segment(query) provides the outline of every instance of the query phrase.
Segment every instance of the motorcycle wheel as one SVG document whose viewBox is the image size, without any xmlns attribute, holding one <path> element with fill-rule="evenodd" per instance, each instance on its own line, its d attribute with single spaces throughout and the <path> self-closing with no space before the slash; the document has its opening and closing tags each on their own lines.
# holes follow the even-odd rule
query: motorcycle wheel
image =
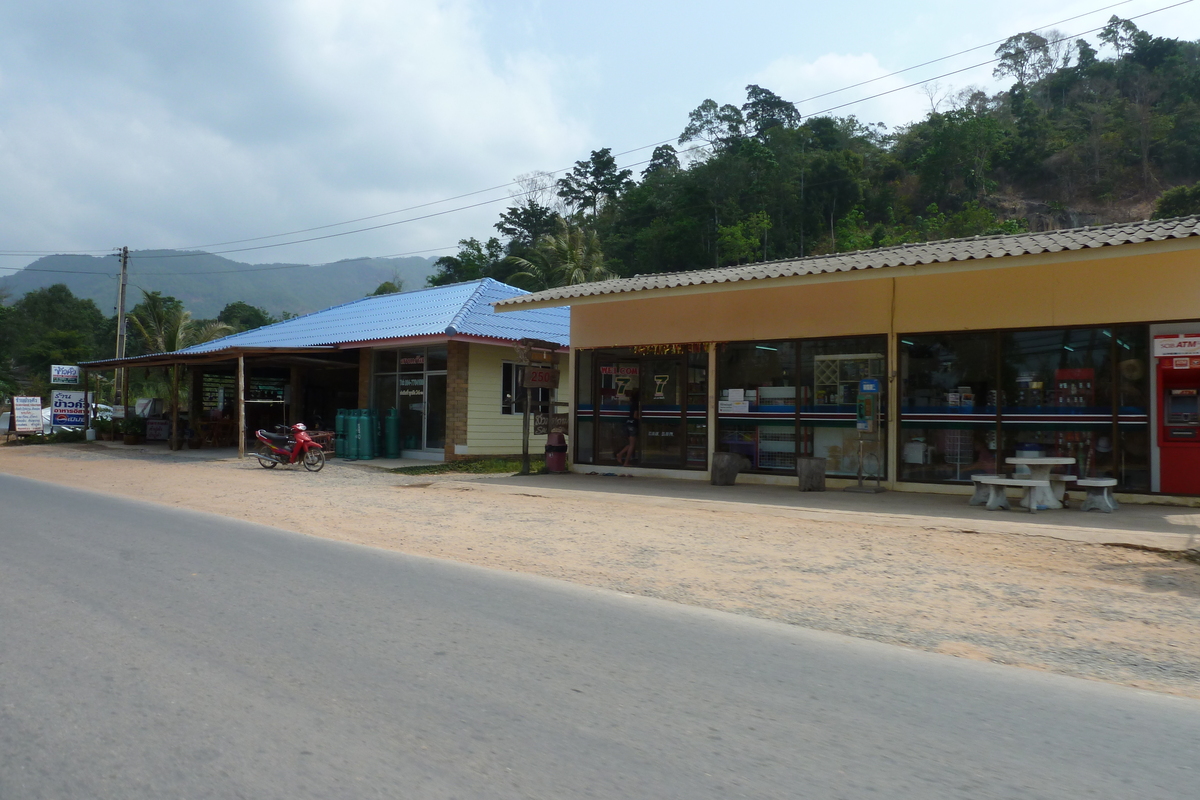
<svg viewBox="0 0 1200 800">
<path fill-rule="evenodd" d="M 269 450 L 266 446 L 262 446 L 255 454 L 258 459 L 260 466 L 266 469 L 272 469 L 277 466 L 278 462 L 268 456 Z"/>
<path fill-rule="evenodd" d="M 311 472 L 317 472 L 321 470 L 325 464 L 325 455 L 322 449 L 317 448 L 306 451 L 303 457 L 303 464 L 306 469 Z"/>
</svg>

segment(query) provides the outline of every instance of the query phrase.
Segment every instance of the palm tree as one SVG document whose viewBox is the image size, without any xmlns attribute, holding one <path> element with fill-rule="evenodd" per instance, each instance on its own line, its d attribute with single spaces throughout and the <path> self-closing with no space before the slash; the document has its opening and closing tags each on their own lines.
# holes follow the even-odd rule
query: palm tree
<svg viewBox="0 0 1200 800">
<path fill-rule="evenodd" d="M 533 291 L 590 282 L 609 280 L 616 276 L 605 267 L 599 238 L 595 230 L 587 229 L 560 218 L 554 233 L 544 235 L 538 239 L 528 257 L 510 256 L 505 261 L 521 269 L 507 278 L 515 285 Z"/>
<path fill-rule="evenodd" d="M 130 315 L 130 319 L 145 345 L 148 353 L 163 353 L 172 352 L 233 333 L 234 329 L 227 324 L 213 321 L 200 326 L 176 299 L 168 297 L 164 298 L 160 292 L 149 292 L 142 290 L 143 300 Z"/>
<path fill-rule="evenodd" d="M 210 321 L 200 326 L 178 300 L 170 297 L 164 298 L 160 292 L 148 292 L 142 289 L 143 299 L 130 315 L 130 319 L 142 340 L 148 353 L 167 353 L 212 340 L 235 332 L 233 326 L 217 321 Z M 171 386 L 169 412 L 174 419 L 178 398 L 178 364 L 164 369 L 164 374 L 169 376 Z M 178 447 L 179 431 L 173 430 L 171 435 L 172 447 Z"/>
</svg>

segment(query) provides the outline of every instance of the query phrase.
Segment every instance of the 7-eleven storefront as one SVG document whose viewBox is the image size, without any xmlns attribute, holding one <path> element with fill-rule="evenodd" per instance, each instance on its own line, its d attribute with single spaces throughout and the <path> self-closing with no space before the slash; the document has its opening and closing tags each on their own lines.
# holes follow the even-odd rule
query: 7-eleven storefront
<svg viewBox="0 0 1200 800">
<path fill-rule="evenodd" d="M 1175 236 L 1158 238 L 1161 222 L 1003 238 L 1007 254 L 977 256 L 976 240 L 925 245 L 926 263 L 890 264 L 898 248 L 851 255 L 569 286 L 498 304 L 496 308 L 571 305 L 573 469 L 588 472 L 616 466 L 631 413 L 641 418 L 632 472 L 707 480 L 712 452 L 736 452 L 750 460 L 745 482 L 793 483 L 797 456 L 824 457 L 830 487 L 848 485 L 861 468 L 895 490 L 968 492 L 972 474 L 1014 471 L 1004 460 L 1021 455 L 1075 458 L 1066 471 L 1086 477 L 1114 477 L 1124 495 L 1200 495 L 1200 366 L 1179 353 L 1194 345 L 1200 360 L 1200 223 L 1173 221 Z M 855 410 L 863 380 L 879 386 L 879 435 L 860 449 Z"/>
</svg>

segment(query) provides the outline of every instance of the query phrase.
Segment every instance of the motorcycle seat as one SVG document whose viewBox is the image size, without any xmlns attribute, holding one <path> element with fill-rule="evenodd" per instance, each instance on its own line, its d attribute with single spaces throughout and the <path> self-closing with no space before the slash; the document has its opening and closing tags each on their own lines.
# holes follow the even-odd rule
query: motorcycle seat
<svg viewBox="0 0 1200 800">
<path fill-rule="evenodd" d="M 290 443 L 290 437 L 286 435 L 272 433 L 265 431 L 259 431 L 257 435 L 270 442 L 279 446 L 288 446 Z"/>
</svg>

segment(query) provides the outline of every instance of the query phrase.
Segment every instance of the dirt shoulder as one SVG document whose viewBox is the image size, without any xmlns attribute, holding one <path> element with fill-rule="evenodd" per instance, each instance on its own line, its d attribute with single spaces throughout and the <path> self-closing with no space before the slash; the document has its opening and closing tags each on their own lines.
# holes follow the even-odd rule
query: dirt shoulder
<svg viewBox="0 0 1200 800">
<path fill-rule="evenodd" d="M 166 457 L 123 454 L 87 444 L 38 447 L 0 447 L 0 472 L 264 523 L 305 534 L 565 580 L 950 654 L 1200 697 L 1200 564 L 1151 552 L 1007 534 L 950 532 L 894 520 L 826 521 L 775 508 L 577 491 L 542 491 L 454 476 L 431 478 L 405 477 L 335 462 L 315 476 L 297 468 L 262 469 L 253 461 L 172 461 Z"/>
</svg>

